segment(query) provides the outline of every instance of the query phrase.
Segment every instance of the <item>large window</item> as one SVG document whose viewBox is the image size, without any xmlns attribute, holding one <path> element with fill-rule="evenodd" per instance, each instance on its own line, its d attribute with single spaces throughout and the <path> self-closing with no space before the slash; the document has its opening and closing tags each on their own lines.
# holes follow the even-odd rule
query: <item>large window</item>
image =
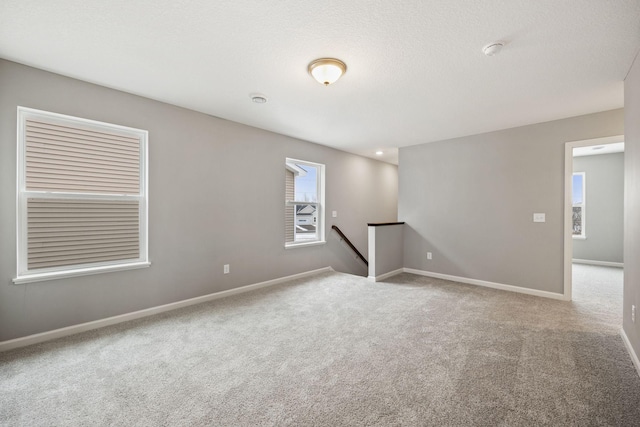
<svg viewBox="0 0 640 427">
<path fill-rule="evenodd" d="M 572 236 L 578 238 L 585 238 L 585 201 L 586 189 L 585 172 L 579 172 L 577 173 L 573 173 L 572 180 Z"/>
<path fill-rule="evenodd" d="M 290 247 L 313 244 L 324 243 L 324 165 L 315 163 L 287 158 L 285 164 L 285 246 Z"/>
<path fill-rule="evenodd" d="M 147 135 L 146 131 L 31 109 L 18 107 L 18 195 L 17 276 L 14 282 L 18 283 L 113 270 L 148 266 L 147 245 Z"/>
</svg>

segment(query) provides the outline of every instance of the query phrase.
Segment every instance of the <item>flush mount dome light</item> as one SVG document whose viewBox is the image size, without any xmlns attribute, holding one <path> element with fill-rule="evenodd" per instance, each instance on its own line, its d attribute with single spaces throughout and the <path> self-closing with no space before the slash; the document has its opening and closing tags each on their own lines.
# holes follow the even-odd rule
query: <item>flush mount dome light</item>
<svg viewBox="0 0 640 427">
<path fill-rule="evenodd" d="M 323 85 L 328 86 L 336 81 L 345 73 L 347 68 L 345 63 L 337 59 L 331 58 L 321 58 L 311 62 L 308 67 L 308 71 L 313 77 L 316 80 Z"/>
<path fill-rule="evenodd" d="M 379 156 L 384 154 L 383 151 L 379 150 L 374 153 Z"/>
</svg>

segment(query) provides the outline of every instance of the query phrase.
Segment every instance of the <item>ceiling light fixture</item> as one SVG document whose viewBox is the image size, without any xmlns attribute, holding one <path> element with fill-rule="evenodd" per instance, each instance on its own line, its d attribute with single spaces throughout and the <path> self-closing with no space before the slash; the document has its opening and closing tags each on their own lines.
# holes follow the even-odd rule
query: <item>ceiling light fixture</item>
<svg viewBox="0 0 640 427">
<path fill-rule="evenodd" d="M 337 59 L 331 58 L 321 58 L 313 61 L 308 65 L 308 71 L 312 76 L 316 80 L 323 85 L 328 86 L 336 81 L 346 72 L 347 68 L 345 63 Z"/>
<path fill-rule="evenodd" d="M 379 156 L 384 154 L 383 151 L 376 151 L 375 154 Z"/>
<path fill-rule="evenodd" d="M 483 48 L 483 53 L 487 56 L 493 56 L 498 54 L 504 46 L 504 42 L 498 41 L 499 42 L 495 42 L 488 45 Z"/>
</svg>

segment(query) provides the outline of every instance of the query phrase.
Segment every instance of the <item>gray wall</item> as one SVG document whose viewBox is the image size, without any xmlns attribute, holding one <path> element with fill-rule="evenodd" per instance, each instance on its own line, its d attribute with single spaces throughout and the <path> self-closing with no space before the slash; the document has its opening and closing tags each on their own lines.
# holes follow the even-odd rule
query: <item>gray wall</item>
<svg viewBox="0 0 640 427">
<path fill-rule="evenodd" d="M 198 113 L 166 104 L 9 62 L 0 59 L 0 338 L 5 340 L 116 315 L 332 265 L 336 270 L 366 275 L 367 270 L 331 232 L 330 226 L 336 223 L 363 253 L 367 253 L 367 222 L 395 221 L 397 212 L 397 170 L 395 166 Z M 16 274 L 16 109 L 18 105 L 149 130 L 149 228 L 150 268 L 14 286 L 11 280 Z M 338 218 L 327 217 L 327 245 L 284 250 L 284 168 L 285 156 L 326 164 L 326 212 L 338 211 Z M 224 263 L 231 265 L 231 275 L 222 275 Z"/>
<path fill-rule="evenodd" d="M 637 356 L 640 356 L 640 215 L 640 59 L 636 57 L 635 62 L 625 80 L 625 175 L 624 253 L 625 261 L 623 303 L 623 328 L 632 345 Z M 631 322 L 631 304 L 636 305 L 636 323 Z"/>
<path fill-rule="evenodd" d="M 585 172 L 586 188 L 585 225 L 586 239 L 573 239 L 573 259 L 623 263 L 623 255 L 624 160 L 624 153 L 573 157 L 573 172 Z"/>
<path fill-rule="evenodd" d="M 368 235 L 369 255 L 368 278 L 375 278 L 399 269 L 403 268 L 403 248 L 404 224 L 393 224 L 395 225 L 375 226 L 369 226 Z"/>
<path fill-rule="evenodd" d="M 605 112 L 444 141 L 435 142 L 399 149 L 399 221 L 405 221 L 404 267 L 558 293 L 563 293 L 563 230 L 564 152 L 565 142 L 623 134 L 623 109 Z M 533 212 L 546 213 L 546 223 L 532 223 Z M 433 260 L 426 260 L 426 251 L 433 252 Z"/>
</svg>

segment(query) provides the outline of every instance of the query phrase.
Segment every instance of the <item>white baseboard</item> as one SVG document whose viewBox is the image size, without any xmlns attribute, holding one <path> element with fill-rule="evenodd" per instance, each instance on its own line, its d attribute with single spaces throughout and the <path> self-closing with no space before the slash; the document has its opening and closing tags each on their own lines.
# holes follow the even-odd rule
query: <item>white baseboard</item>
<svg viewBox="0 0 640 427">
<path fill-rule="evenodd" d="M 620 334 L 632 361 L 638 375 L 640 376 L 640 361 L 637 354 L 635 352 L 624 330 L 625 329 L 620 329 Z"/>
<path fill-rule="evenodd" d="M 566 301 L 567 299 L 563 294 L 539 290 L 504 284 L 456 276 L 408 268 L 404 268 L 403 271 L 408 273 L 447 280 L 457 282 L 508 291 L 553 299 Z"/>
<path fill-rule="evenodd" d="M 621 268 L 625 267 L 623 263 L 616 262 L 600 261 L 592 260 L 576 259 L 572 259 L 573 263 L 590 265 L 601 266 L 614 267 Z"/>
<path fill-rule="evenodd" d="M 368 276 L 367 279 L 371 281 L 376 282 L 381 281 L 385 279 L 399 274 L 404 272 L 404 268 L 399 268 L 401 269 L 394 270 L 384 274 L 376 276 Z"/>
<path fill-rule="evenodd" d="M 70 326 L 45 332 L 0 342 L 0 352 L 35 344 L 54 339 L 104 327 L 161 313 L 238 294 L 243 293 L 262 288 L 275 285 L 296 279 L 310 276 L 325 272 L 333 271 L 333 267 L 325 267 L 320 269 L 305 272 L 223 291 L 213 293 L 202 296 L 124 314 Z"/>
</svg>

